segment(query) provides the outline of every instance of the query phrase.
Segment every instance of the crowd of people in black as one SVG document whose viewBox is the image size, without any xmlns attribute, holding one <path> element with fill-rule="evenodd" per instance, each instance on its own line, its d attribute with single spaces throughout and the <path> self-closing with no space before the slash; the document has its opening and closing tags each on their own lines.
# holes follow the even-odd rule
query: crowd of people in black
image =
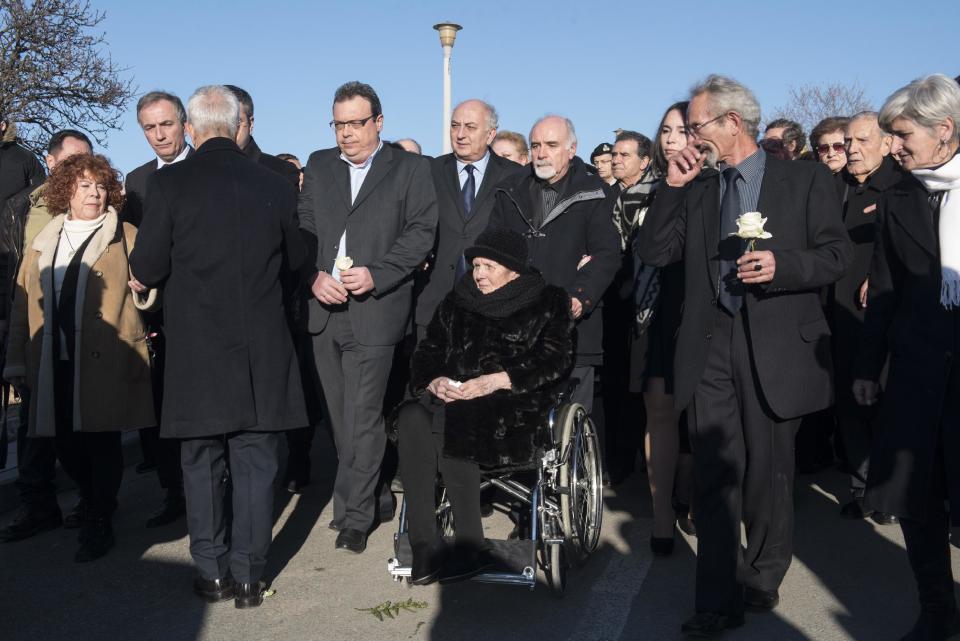
<svg viewBox="0 0 960 641">
<path fill-rule="evenodd" d="M 449 126 L 452 153 L 428 159 L 414 140 L 382 141 L 383 109 L 372 86 L 352 81 L 336 89 L 330 122 L 338 146 L 314 152 L 304 165 L 292 154 L 264 154 L 254 140 L 253 97 L 236 85 L 201 86 L 186 103 L 166 91 L 149 91 L 137 103 L 137 120 L 155 156 L 125 177 L 79 131 L 66 129 L 51 138 L 45 165 L 17 143 L 14 122 L 0 122 L 3 374 L 21 400 L 17 447 L 21 510 L 0 532 L 2 541 L 17 541 L 60 526 L 79 529 L 78 563 L 100 559 L 116 544 L 112 522 L 124 470 L 120 432 L 139 429 L 143 459 L 136 472 L 157 471 L 163 501 L 145 526 L 160 527 L 186 517 L 198 597 L 252 608 L 261 604 L 276 484 L 295 494 L 311 481 L 309 449 L 318 423 L 331 430 L 338 461 L 332 499 L 336 549 L 362 554 L 370 531 L 394 518 L 398 481 L 407 499 L 415 585 L 468 578 L 484 566 L 480 472 L 527 464 L 538 450 L 536 432 L 558 383 L 577 380 L 571 399 L 589 410 L 604 442 L 606 481 L 614 486 L 631 473 L 640 449 L 653 501 L 652 554 L 671 555 L 677 528 L 697 537 L 696 613 L 681 627 L 688 636 L 711 637 L 744 623 L 744 609 L 773 610 L 792 557 L 794 473 L 834 464 L 834 451 L 851 479 L 840 516 L 900 525 L 920 595 L 920 615 L 905 641 L 944 639 L 960 631 L 950 560 L 950 527 L 958 524 L 960 421 L 960 203 L 960 84 L 943 74 L 920 78 L 893 92 L 880 110 L 826 117 L 807 137 L 798 123 L 775 119 L 761 132 L 761 107 L 747 86 L 712 74 L 665 111 L 653 138 L 625 129 L 581 160 L 574 123 L 559 114 L 540 118 L 526 135 L 500 130 L 495 107 L 475 98 L 456 105 Z M 463 556 L 450 554 L 433 517 L 438 473 L 448 490 Z M 52 484 L 57 461 L 79 489 L 80 501 L 64 517 Z M 385 461 L 390 431 L 397 434 L 399 480 Z M 278 458 L 281 433 L 289 446 L 285 465 Z"/>
</svg>

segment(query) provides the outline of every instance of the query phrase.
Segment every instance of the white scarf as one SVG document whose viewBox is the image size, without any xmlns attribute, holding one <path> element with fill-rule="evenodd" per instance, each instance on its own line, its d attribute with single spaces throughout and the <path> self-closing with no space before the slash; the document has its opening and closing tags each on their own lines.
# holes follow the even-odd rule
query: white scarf
<svg viewBox="0 0 960 641">
<path fill-rule="evenodd" d="M 941 288 L 941 303 L 946 310 L 960 308 L 960 153 L 945 164 L 935 169 L 919 169 L 912 172 L 915 177 L 922 182 L 929 192 L 945 192 L 942 196 L 940 207 L 939 232 L 942 283 Z"/>
</svg>

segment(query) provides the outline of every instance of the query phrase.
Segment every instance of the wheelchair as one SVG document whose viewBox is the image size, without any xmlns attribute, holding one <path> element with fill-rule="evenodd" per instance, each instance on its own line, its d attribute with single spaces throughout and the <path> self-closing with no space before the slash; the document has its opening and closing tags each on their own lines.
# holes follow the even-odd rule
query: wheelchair
<svg viewBox="0 0 960 641">
<path fill-rule="evenodd" d="M 592 422 L 584 406 L 568 401 L 578 381 L 571 379 L 557 398 L 549 413 L 546 424 L 541 426 L 542 447 L 531 465 L 521 470 L 481 475 L 481 492 L 489 487 L 496 487 L 529 512 L 529 537 L 515 540 L 487 540 L 496 566 L 471 578 L 475 582 L 524 586 L 532 590 L 537 585 L 537 570 L 541 570 L 552 592 L 559 596 L 565 592 L 568 567 L 582 564 L 597 547 L 602 526 L 603 498 L 602 471 L 598 439 Z M 407 534 L 406 498 L 400 508 L 398 530 L 394 536 L 394 557 L 388 560 L 388 571 L 396 582 L 410 581 L 412 554 Z M 453 512 L 442 485 L 438 484 L 436 516 L 441 534 L 450 543 L 454 532 Z M 517 477 L 529 481 L 525 485 Z"/>
</svg>

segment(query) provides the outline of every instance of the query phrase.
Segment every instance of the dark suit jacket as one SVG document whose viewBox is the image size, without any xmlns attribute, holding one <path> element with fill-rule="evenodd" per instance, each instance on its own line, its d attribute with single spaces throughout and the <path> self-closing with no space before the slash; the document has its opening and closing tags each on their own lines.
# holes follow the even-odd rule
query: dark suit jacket
<svg viewBox="0 0 960 641">
<path fill-rule="evenodd" d="M 128 173 L 125 180 L 125 187 L 126 199 L 120 217 L 122 222 L 127 222 L 139 227 L 142 221 L 148 178 L 158 171 L 156 156 L 154 158 Z M 185 160 L 194 153 L 194 149 L 188 145 Z"/>
<path fill-rule="evenodd" d="M 418 297 L 415 318 L 417 324 L 423 326 L 428 325 L 436 309 L 445 296 L 453 289 L 457 264 L 466 249 L 472 245 L 480 233 L 486 229 L 495 200 L 494 196 L 495 188 L 503 178 L 522 169 L 518 164 L 499 157 L 491 150 L 482 183 L 477 193 L 470 219 L 465 221 L 462 195 L 455 156 L 451 153 L 431 160 L 431 171 L 437 195 L 439 220 L 432 258 L 429 270 L 425 275 L 423 288 Z"/>
<path fill-rule="evenodd" d="M 362 296 L 350 298 L 347 307 L 355 337 L 363 345 L 393 345 L 402 340 L 410 318 L 412 303 L 413 273 L 427 256 L 433 244 L 437 222 L 437 199 L 427 159 L 384 145 L 374 158 L 356 199 L 352 205 L 349 168 L 341 158 L 339 148 L 316 151 L 311 155 L 305 168 L 304 182 L 298 207 L 301 228 L 317 238 L 315 270 L 330 272 L 337 255 L 340 238 L 346 229 L 347 253 L 357 266 L 366 266 L 371 273 L 376 288 Z M 323 332 L 332 309 L 312 297 L 309 303 L 309 332 Z"/>
<path fill-rule="evenodd" d="M 304 257 L 304 247 L 295 223 L 296 200 L 287 180 L 246 158 L 232 140 L 216 137 L 204 143 L 190 158 L 152 174 L 148 182 L 145 214 L 130 261 L 133 273 L 144 284 L 163 287 L 164 324 L 167 341 L 161 435 L 178 438 L 211 436 L 242 430 L 284 430 L 308 424 L 299 372 L 281 294 L 280 275 L 286 261 L 294 269 Z"/>
<path fill-rule="evenodd" d="M 820 302 L 819 289 L 839 279 L 852 260 L 852 247 L 841 217 L 840 205 L 830 172 L 822 163 L 784 162 L 768 154 L 757 208 L 768 221 L 765 228 L 773 237 L 759 242 L 756 249 L 773 251 L 777 265 L 773 282 L 748 288 L 745 302 L 754 363 L 762 392 L 772 412 L 786 420 L 826 408 L 832 400 L 830 333 Z M 689 405 L 704 369 L 717 308 L 720 216 L 719 178 L 716 171 L 707 169 L 682 189 L 662 185 L 637 236 L 639 255 L 649 265 L 664 266 L 681 259 L 685 262 L 685 301 L 675 357 L 675 398 L 679 410 Z"/>
<path fill-rule="evenodd" d="M 931 471 L 937 467 L 937 457 L 946 462 L 948 498 L 954 506 L 960 499 L 960 430 L 960 416 L 944 412 L 960 394 L 955 370 L 960 349 L 960 312 L 941 306 L 941 266 L 938 219 L 929 202 L 926 188 L 910 174 L 882 194 L 878 209 L 877 232 L 871 267 L 867 307 L 855 377 L 878 382 L 889 353 L 889 377 L 875 428 L 867 492 L 869 506 L 912 520 L 924 520 L 931 490 Z M 960 513 L 952 511 L 953 525 L 960 524 Z"/>
<path fill-rule="evenodd" d="M 279 174 L 291 182 L 296 192 L 299 192 L 299 172 L 295 166 L 290 163 L 275 156 L 262 152 L 252 136 L 243 150 L 243 151 L 250 159 Z"/>
</svg>

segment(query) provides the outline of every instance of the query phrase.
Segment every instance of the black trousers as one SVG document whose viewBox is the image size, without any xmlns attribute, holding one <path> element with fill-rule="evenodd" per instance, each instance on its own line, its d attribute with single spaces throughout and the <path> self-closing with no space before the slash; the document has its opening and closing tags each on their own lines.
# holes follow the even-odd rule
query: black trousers
<svg viewBox="0 0 960 641">
<path fill-rule="evenodd" d="M 470 461 L 445 457 L 442 453 L 443 434 L 435 430 L 434 414 L 420 403 L 405 405 L 398 417 L 400 471 L 406 497 L 409 540 L 415 551 L 426 548 L 435 548 L 441 544 L 435 513 L 438 470 L 441 474 L 454 514 L 457 545 L 478 550 L 482 548 L 484 542 L 480 502 L 480 475 L 478 465 Z"/>
<path fill-rule="evenodd" d="M 121 435 L 119 431 L 103 432 L 80 432 L 74 430 L 73 416 L 74 366 L 71 361 L 57 361 L 54 370 L 56 436 L 54 440 L 56 456 L 60 460 L 62 468 L 78 487 L 81 497 L 86 504 L 88 516 L 94 518 L 110 518 L 118 505 L 116 499 L 122 481 L 123 469 Z"/>
<path fill-rule="evenodd" d="M 871 420 L 865 418 L 840 415 L 838 419 L 838 433 L 841 439 L 845 465 L 850 474 L 851 492 L 854 496 L 862 497 L 864 493 L 869 470 L 869 459 L 873 432 Z"/>
<path fill-rule="evenodd" d="M 27 436 L 29 424 L 29 392 L 25 389 L 20 391 L 21 397 L 17 435 L 17 478 L 15 482 L 21 504 L 37 516 L 60 512 L 56 497 L 54 482 L 56 474 L 56 451 L 54 438 L 44 437 L 31 438 Z"/>
<path fill-rule="evenodd" d="M 272 535 L 273 487 L 278 471 L 278 433 L 244 431 L 216 437 L 183 440 L 181 450 L 184 486 L 191 554 L 201 577 L 211 580 L 225 577 L 229 571 L 237 582 L 253 583 L 261 579 Z M 228 523 L 226 502 L 228 481 L 231 485 L 232 509 L 232 523 Z M 226 537 L 230 528 L 229 545 Z"/>
<path fill-rule="evenodd" d="M 309 425 L 286 431 L 285 436 L 288 448 L 286 481 L 295 481 L 302 485 L 309 483 L 311 475 L 311 464 L 310 453 L 317 426 L 322 416 L 321 389 L 314 356 L 311 336 L 292 328 L 296 356 L 300 372 L 309 421 Z"/>
<path fill-rule="evenodd" d="M 383 402 L 394 353 L 395 346 L 373 346 L 360 344 L 355 338 L 347 310 L 332 313 L 323 332 L 313 337 L 314 353 L 330 424 L 338 456 L 338 464 L 333 493 L 334 523 L 340 527 L 367 532 L 373 525 L 378 512 L 392 511 L 393 499 L 387 482 L 382 479 L 381 468 L 387 439 L 383 411 Z"/>
<path fill-rule="evenodd" d="M 799 420 L 782 421 L 773 416 L 763 399 L 750 353 L 746 310 L 734 317 L 718 309 L 709 347 L 706 366 L 689 409 L 691 442 L 697 491 L 698 558 L 696 580 L 696 611 L 735 613 L 743 611 L 743 586 L 772 591 L 778 588 L 789 566 L 792 556 L 793 516 L 794 443 Z M 741 521 L 746 525 L 747 549 L 741 547 Z"/>
</svg>

